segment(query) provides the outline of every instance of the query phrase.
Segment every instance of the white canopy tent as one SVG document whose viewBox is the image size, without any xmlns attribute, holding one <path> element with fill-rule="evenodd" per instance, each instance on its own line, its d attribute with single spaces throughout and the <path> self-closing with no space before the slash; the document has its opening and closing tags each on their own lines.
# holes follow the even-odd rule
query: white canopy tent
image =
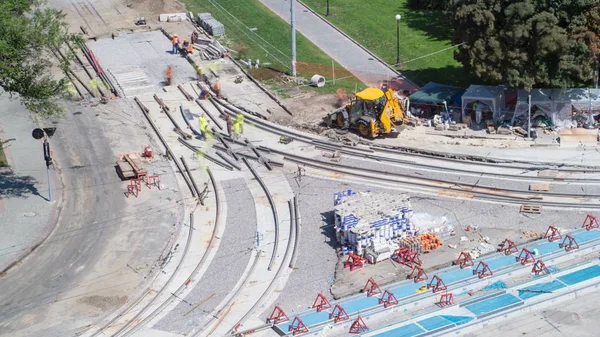
<svg viewBox="0 0 600 337">
<path fill-rule="evenodd" d="M 462 109 L 463 113 L 467 111 L 467 105 L 471 103 L 478 102 L 486 104 L 492 111 L 494 120 L 497 120 L 500 116 L 501 112 L 504 111 L 505 100 L 504 91 L 505 93 L 505 88 L 498 86 L 471 85 L 463 95 L 462 98 Z"/>
<path fill-rule="evenodd" d="M 531 95 L 532 116 L 532 122 L 536 111 L 532 110 L 536 107 L 547 116 L 550 121 L 554 113 L 554 106 L 552 98 L 554 89 L 534 89 L 529 92 L 522 89 L 518 91 L 517 102 L 515 108 L 515 112 L 512 119 L 512 125 L 526 125 L 528 118 L 529 105 L 528 96 Z"/>
<path fill-rule="evenodd" d="M 572 90 L 577 90 L 576 94 L 571 96 L 571 103 L 573 108 L 578 111 L 600 111 L 600 89 L 584 88 L 580 89 L 569 89 Z"/>
</svg>

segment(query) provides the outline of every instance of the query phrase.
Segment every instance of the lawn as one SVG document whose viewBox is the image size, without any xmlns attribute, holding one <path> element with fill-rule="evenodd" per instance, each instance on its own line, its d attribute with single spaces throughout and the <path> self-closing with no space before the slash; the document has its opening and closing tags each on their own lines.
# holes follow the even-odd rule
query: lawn
<svg viewBox="0 0 600 337">
<path fill-rule="evenodd" d="M 464 87 L 468 87 L 473 78 L 463 72 L 460 64 L 453 59 L 453 49 L 448 50 L 416 60 L 412 60 L 451 47 L 452 31 L 447 22 L 444 13 L 436 11 L 413 11 L 407 8 L 407 0 L 372 0 L 368 1 L 360 0 L 329 0 L 330 6 L 330 15 L 327 19 L 354 39 L 390 64 L 396 64 L 397 48 L 397 36 L 395 15 L 399 14 L 403 17 L 400 21 L 400 63 L 407 61 L 400 69 L 408 78 L 419 85 L 423 85 L 430 81 Z M 326 0 L 301 0 L 319 14 L 325 16 L 326 10 Z"/>
<path fill-rule="evenodd" d="M 8 163 L 2 147 L 2 143 L 0 138 L 0 167 L 3 167 L 8 166 Z"/>
<path fill-rule="evenodd" d="M 257 0 L 221 0 L 217 1 L 205 0 L 183 0 L 187 10 L 196 13 L 208 12 L 225 26 L 226 37 L 220 40 L 234 50 L 238 51 L 238 56 L 245 60 L 250 59 L 254 60 L 259 59 L 262 64 L 291 74 L 291 41 L 290 26 L 282 19 Z M 316 72 L 329 80 L 332 76 L 332 59 L 297 31 L 297 74 L 309 80 Z M 332 93 L 338 88 L 342 88 L 352 92 L 358 84 L 358 88 L 365 87 L 362 83 L 343 68 L 335 62 L 335 75 L 338 79 L 335 86 L 329 85 L 319 89 L 310 89 L 325 93 Z M 277 79 L 266 79 L 271 86 L 278 87 Z M 285 91 L 286 85 L 281 85 L 278 92 Z M 261 72 L 253 72 L 259 80 Z M 349 77 L 342 80 L 338 78 Z"/>
</svg>

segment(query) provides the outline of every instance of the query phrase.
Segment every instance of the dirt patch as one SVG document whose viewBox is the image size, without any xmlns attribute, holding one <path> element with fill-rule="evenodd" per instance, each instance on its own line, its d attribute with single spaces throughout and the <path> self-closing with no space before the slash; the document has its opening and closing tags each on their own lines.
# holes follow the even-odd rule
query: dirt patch
<svg viewBox="0 0 600 337">
<path fill-rule="evenodd" d="M 184 5 L 178 1 L 158 0 L 128 0 L 126 2 L 128 7 L 140 10 L 146 13 L 151 14 L 158 17 L 159 14 L 168 13 L 177 13 L 186 12 Z"/>
<path fill-rule="evenodd" d="M 114 310 L 116 309 L 125 303 L 127 299 L 127 296 L 87 296 L 77 300 L 78 304 L 79 303 L 88 305 L 99 309 L 103 311 Z"/>
<path fill-rule="evenodd" d="M 250 69 L 249 72 L 254 78 L 261 81 L 274 80 L 280 79 L 284 73 L 281 71 L 277 69 L 270 67 L 263 67 L 265 68 L 254 69 Z"/>
</svg>

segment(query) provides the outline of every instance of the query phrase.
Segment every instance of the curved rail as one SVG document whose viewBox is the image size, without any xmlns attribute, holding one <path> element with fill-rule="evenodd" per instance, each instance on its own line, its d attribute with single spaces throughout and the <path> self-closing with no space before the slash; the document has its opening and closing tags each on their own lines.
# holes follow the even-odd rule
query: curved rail
<svg viewBox="0 0 600 337">
<path fill-rule="evenodd" d="M 238 327 L 242 325 L 245 321 L 262 303 L 264 299 L 267 295 L 271 294 L 274 286 L 281 276 L 281 274 L 285 269 L 285 262 L 288 258 L 291 248 L 296 249 L 296 243 L 298 239 L 295 235 L 294 227 L 298 226 L 297 225 L 297 221 L 295 209 L 292 200 L 288 200 L 288 205 L 290 216 L 290 229 L 288 243 L 285 250 L 282 262 L 270 284 L 260 297 L 255 303 L 237 323 L 228 331 L 227 335 L 231 335 Z"/>
<path fill-rule="evenodd" d="M 268 268 L 269 272 L 272 269 L 275 259 L 277 251 L 279 238 L 279 222 L 278 215 L 276 209 L 275 204 L 269 191 L 266 185 L 254 169 L 249 163 L 245 157 L 242 157 L 242 160 L 249 169 L 265 193 L 267 197 L 269 203 L 271 207 L 274 221 L 275 233 L 275 238 L 273 250 L 273 253 L 270 260 Z"/>
<path fill-rule="evenodd" d="M 372 157 L 379 160 L 401 162 L 399 159 L 393 160 L 388 160 L 389 158 L 375 155 L 375 152 L 393 153 L 398 155 L 409 156 L 432 159 L 463 164 L 483 166 L 491 166 L 499 168 L 506 168 L 524 170 L 530 170 L 551 169 L 560 172 L 567 172 L 571 173 L 584 172 L 597 172 L 600 168 L 598 167 L 549 163 L 534 163 L 525 161 L 513 160 L 505 160 L 479 156 L 470 156 L 421 150 L 413 148 L 397 146 L 387 146 L 364 142 L 370 147 L 368 149 L 364 149 L 343 145 L 336 144 L 315 138 L 308 134 L 289 129 L 283 128 L 273 123 L 265 121 L 263 116 L 256 116 L 245 111 L 229 102 L 226 103 L 217 98 L 211 98 L 223 107 L 225 112 L 233 115 L 239 113 L 243 113 L 248 120 L 252 121 L 253 125 L 268 132 L 276 134 L 280 136 L 286 136 L 298 141 L 307 142 L 317 146 L 326 146 L 334 149 L 343 151 L 347 154 L 363 157 Z M 423 167 L 429 166 L 438 169 L 449 170 L 443 166 L 428 165 L 405 160 L 404 164 Z M 502 164 L 503 163 L 513 163 L 527 165 L 529 167 Z M 553 178 L 537 177 L 533 178 L 540 180 L 557 180 Z M 466 170 L 475 174 L 481 174 L 482 172 Z M 572 167 L 576 169 L 565 169 L 565 167 Z M 373 155 L 367 155 L 364 153 L 373 153 Z"/>
<path fill-rule="evenodd" d="M 516 204 L 523 204 L 524 202 L 533 203 L 546 206 L 599 209 L 600 204 L 583 204 L 580 202 L 563 202 L 545 201 L 533 198 L 513 196 L 509 195 L 501 195 L 502 192 L 508 192 L 508 190 L 493 188 L 486 189 L 474 186 L 473 190 L 465 189 L 460 188 L 461 186 L 470 187 L 474 185 L 461 185 L 454 183 L 450 183 L 454 186 L 436 186 L 423 182 L 408 182 L 403 179 L 390 180 L 389 176 L 396 176 L 402 178 L 406 178 L 403 175 L 374 170 L 366 170 L 358 168 L 350 168 L 346 167 L 346 169 L 333 168 L 334 163 L 318 161 L 288 154 L 284 159 L 295 163 L 313 167 L 324 170 L 372 180 L 377 180 L 389 183 L 400 183 L 406 185 L 437 189 L 441 191 L 451 191 L 459 193 L 467 193 L 471 195 L 480 195 L 484 196 L 483 200 Z M 533 194 L 538 192 L 530 191 L 518 191 L 518 193 L 527 194 Z M 563 194 L 545 195 L 548 196 L 560 196 Z M 539 193 L 534 195 L 539 197 Z M 458 188 L 452 188 L 456 185 Z"/>
<path fill-rule="evenodd" d="M 171 296 L 158 307 L 143 319 L 137 323 L 128 331 L 123 334 L 123 336 L 130 336 L 141 328 L 165 309 L 183 290 L 187 288 L 187 281 L 191 280 L 204 265 L 209 255 L 213 248 L 216 238 L 218 224 L 222 222 L 221 219 L 220 207 L 219 205 L 221 201 L 217 184 L 211 171 L 207 166 L 208 175 L 214 190 L 216 209 L 215 225 L 208 246 L 200 260 L 185 282 L 174 291 Z M 118 336 L 129 323 L 137 321 L 139 317 L 153 304 L 154 300 L 145 307 L 125 326 L 112 336 Z M 159 292 L 154 299 L 158 298 L 161 292 L 166 289 L 167 283 Z M 195 230 L 191 224 L 190 231 Z M 169 278 L 172 279 L 176 272 Z"/>
</svg>

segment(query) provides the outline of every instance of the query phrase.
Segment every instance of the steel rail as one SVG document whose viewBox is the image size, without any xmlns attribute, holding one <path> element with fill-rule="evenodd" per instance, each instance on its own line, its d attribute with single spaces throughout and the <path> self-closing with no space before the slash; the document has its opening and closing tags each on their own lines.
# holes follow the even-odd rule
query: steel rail
<svg viewBox="0 0 600 337">
<path fill-rule="evenodd" d="M 215 223 L 209 243 L 200 260 L 185 282 L 178 287 L 168 298 L 142 320 L 138 318 L 151 307 L 155 303 L 153 303 L 166 288 L 167 284 L 162 288 L 153 300 L 140 311 L 136 317 L 130 320 L 126 325 L 137 321 L 133 327 L 123 334 L 123 336 L 129 336 L 136 332 L 165 309 L 187 286 L 188 281 L 192 280 L 202 267 L 203 268 L 209 255 L 214 248 L 214 245 L 216 241 L 218 229 L 223 222 L 220 205 L 223 196 L 220 195 L 218 185 L 211 171 L 207 166 L 207 172 L 213 188 L 215 197 Z M 124 327 L 112 336 L 117 337 L 119 333 L 123 331 Z M 190 224 L 190 231 L 194 231 L 193 224 Z M 169 282 L 175 276 L 176 272 L 170 277 Z M 180 264 L 185 260 L 182 257 Z"/>
<path fill-rule="evenodd" d="M 245 157 L 240 158 L 248 168 L 263 190 L 266 196 L 271 207 L 274 222 L 275 236 L 274 244 L 273 248 L 273 252 L 267 269 L 270 271 L 274 264 L 277 251 L 279 239 L 279 222 L 278 215 L 275 204 L 271 195 L 266 185 Z"/>
</svg>

